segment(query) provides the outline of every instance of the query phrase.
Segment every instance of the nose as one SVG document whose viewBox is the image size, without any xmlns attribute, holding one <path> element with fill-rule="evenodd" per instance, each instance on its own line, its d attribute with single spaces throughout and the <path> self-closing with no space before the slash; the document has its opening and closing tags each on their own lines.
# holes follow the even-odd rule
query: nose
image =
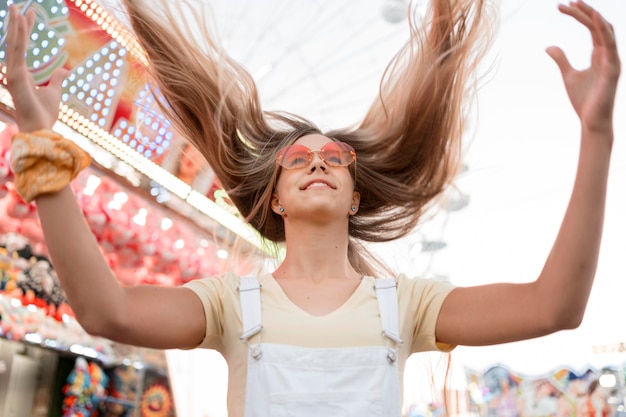
<svg viewBox="0 0 626 417">
<path fill-rule="evenodd" d="M 315 150 L 317 151 L 312 151 L 313 155 L 313 157 L 309 164 L 309 170 L 310 172 L 314 172 L 318 167 L 324 172 L 327 168 L 326 162 L 321 158 L 319 150 Z"/>
</svg>

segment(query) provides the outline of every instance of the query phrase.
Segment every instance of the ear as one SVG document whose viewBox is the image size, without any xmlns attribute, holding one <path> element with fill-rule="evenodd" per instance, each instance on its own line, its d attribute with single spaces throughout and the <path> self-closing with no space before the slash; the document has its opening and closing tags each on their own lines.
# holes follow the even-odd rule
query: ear
<svg viewBox="0 0 626 417">
<path fill-rule="evenodd" d="M 358 212 L 359 208 L 360 200 L 360 193 L 355 191 L 354 191 L 352 196 L 351 205 L 349 213 L 350 215 L 354 215 Z M 351 209 L 354 208 L 354 210 Z"/>
<path fill-rule="evenodd" d="M 280 210 L 281 207 L 280 200 L 276 192 L 275 191 L 272 195 L 271 200 L 271 207 L 272 211 L 282 217 L 284 214 L 284 210 L 282 213 Z"/>
</svg>

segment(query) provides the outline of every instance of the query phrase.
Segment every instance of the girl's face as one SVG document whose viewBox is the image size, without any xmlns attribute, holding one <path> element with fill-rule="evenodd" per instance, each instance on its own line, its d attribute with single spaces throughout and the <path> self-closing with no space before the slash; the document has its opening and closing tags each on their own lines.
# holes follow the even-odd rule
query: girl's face
<svg viewBox="0 0 626 417">
<path fill-rule="evenodd" d="M 348 166 L 337 166 L 342 155 L 346 158 L 342 163 L 347 163 L 351 156 L 347 154 L 338 155 L 335 146 L 332 152 L 320 155 L 319 150 L 324 149 L 324 145 L 333 142 L 328 138 L 319 134 L 311 134 L 300 138 L 293 144 L 305 146 L 312 151 L 310 162 L 306 157 L 298 159 L 294 158 L 289 161 L 284 161 L 276 186 L 272 201 L 272 210 L 284 218 L 305 218 L 313 222 L 326 222 L 340 218 L 347 218 L 358 211 L 359 195 L 354 189 L 354 184 Z"/>
</svg>

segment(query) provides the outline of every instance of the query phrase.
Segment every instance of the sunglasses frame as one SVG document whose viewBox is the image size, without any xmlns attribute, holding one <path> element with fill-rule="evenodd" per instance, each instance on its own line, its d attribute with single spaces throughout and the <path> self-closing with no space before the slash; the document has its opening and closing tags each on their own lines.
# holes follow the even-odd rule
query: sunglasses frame
<svg viewBox="0 0 626 417">
<path fill-rule="evenodd" d="M 319 149 L 313 150 L 306 146 L 305 145 L 297 144 L 288 145 L 280 149 L 276 157 L 276 163 L 283 168 L 288 169 L 302 169 L 309 165 L 313 159 L 315 153 L 317 153 L 321 160 L 327 165 L 333 167 L 347 167 L 356 161 L 356 152 L 350 145 L 344 142 L 333 142 L 335 141 L 327 143 Z M 286 151 L 293 147 L 301 147 L 307 149 L 308 160 L 300 166 L 287 166 L 282 164 Z M 341 153 L 346 153 L 351 155 L 351 159 L 346 165 L 331 163 L 328 162 L 325 156 L 325 148 L 330 145 L 336 146 Z"/>
</svg>

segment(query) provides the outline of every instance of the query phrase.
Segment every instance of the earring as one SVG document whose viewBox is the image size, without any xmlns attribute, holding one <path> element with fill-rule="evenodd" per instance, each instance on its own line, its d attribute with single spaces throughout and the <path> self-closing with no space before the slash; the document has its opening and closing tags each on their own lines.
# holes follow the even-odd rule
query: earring
<svg viewBox="0 0 626 417">
<path fill-rule="evenodd" d="M 354 206 L 352 206 L 351 209 L 353 212 L 356 211 L 356 207 Z"/>
<path fill-rule="evenodd" d="M 280 213 L 284 213 L 284 209 L 281 205 L 281 207 L 279 207 L 279 211 Z"/>
</svg>

